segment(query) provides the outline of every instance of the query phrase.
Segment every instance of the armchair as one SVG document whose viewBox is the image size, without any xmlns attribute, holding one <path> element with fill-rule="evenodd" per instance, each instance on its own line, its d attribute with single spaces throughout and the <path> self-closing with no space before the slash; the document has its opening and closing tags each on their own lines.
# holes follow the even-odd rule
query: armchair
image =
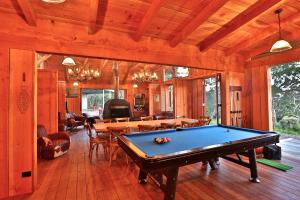
<svg viewBox="0 0 300 200">
<path fill-rule="evenodd" d="M 44 126 L 42 125 L 38 125 L 37 128 L 37 145 L 38 157 L 41 157 L 47 159 L 51 159 L 55 158 L 64 154 L 69 150 L 70 144 L 70 138 L 68 134 L 64 132 L 62 132 L 51 134 L 47 134 L 47 132 Z"/>
<path fill-rule="evenodd" d="M 67 113 L 67 127 L 71 130 L 73 130 L 79 126 L 83 126 L 85 124 L 86 120 L 86 118 L 84 116 L 75 114 L 76 113 L 69 112 L 71 113 Z"/>
</svg>

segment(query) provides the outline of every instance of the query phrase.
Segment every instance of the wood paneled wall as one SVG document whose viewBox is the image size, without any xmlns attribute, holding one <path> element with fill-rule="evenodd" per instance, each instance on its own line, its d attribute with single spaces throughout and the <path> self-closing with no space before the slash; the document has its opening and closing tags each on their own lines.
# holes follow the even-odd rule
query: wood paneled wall
<svg viewBox="0 0 300 200">
<path fill-rule="evenodd" d="M 37 118 L 38 124 L 43 124 L 48 132 L 49 133 L 53 133 L 57 132 L 58 128 L 58 73 L 57 71 L 49 70 L 38 70 L 38 93 L 37 102 L 38 100 L 37 107 Z"/>
<path fill-rule="evenodd" d="M 36 166 L 36 81 L 35 58 L 34 52 L 22 50 L 11 49 L 9 58 L 10 64 L 10 80 L 9 84 L 10 88 L 9 93 L 9 157 L 9 196 L 12 196 L 32 192 L 35 184 Z M 24 172 L 32 173 L 29 177 L 21 177 Z"/>
<path fill-rule="evenodd" d="M 8 174 L 9 170 L 8 159 L 9 161 L 8 150 L 8 139 L 9 133 L 8 135 L 9 119 L 8 111 L 9 109 L 9 49 L 0 47 L 0 82 L 1 80 L 0 89 L 1 93 L 0 108 L 0 160 L 0 199 L 8 196 L 9 192 L 9 179 Z"/>
<path fill-rule="evenodd" d="M 68 113 L 69 112 L 73 112 L 77 114 L 81 114 L 81 101 L 80 97 L 81 99 L 80 95 L 77 97 L 71 98 L 67 98 Z"/>
</svg>

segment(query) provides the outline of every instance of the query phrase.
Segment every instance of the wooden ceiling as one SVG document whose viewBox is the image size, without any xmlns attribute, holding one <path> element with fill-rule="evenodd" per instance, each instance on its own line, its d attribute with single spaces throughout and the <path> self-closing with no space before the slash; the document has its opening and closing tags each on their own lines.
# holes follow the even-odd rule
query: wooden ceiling
<svg viewBox="0 0 300 200">
<path fill-rule="evenodd" d="M 300 0 L 213 0 L 189 0 L 109 0 L 68 0 L 64 3 L 55 5 L 45 3 L 40 0 L 13 0 L 9 1 L 0 1 L 0 11 L 5 12 L 15 12 L 22 16 L 30 26 L 37 26 L 37 19 L 49 19 L 55 21 L 60 21 L 72 24 L 78 24 L 86 26 L 88 34 L 94 34 L 103 29 L 120 32 L 127 33 L 133 40 L 138 41 L 143 37 L 149 37 L 163 39 L 172 47 L 182 43 L 198 46 L 200 51 L 205 51 L 211 48 L 222 50 L 228 56 L 236 53 L 241 54 L 249 58 L 268 51 L 277 38 L 277 19 L 273 12 L 279 8 L 283 8 L 283 12 L 281 16 L 282 21 L 283 37 L 287 40 L 297 43 L 300 37 Z"/>
</svg>

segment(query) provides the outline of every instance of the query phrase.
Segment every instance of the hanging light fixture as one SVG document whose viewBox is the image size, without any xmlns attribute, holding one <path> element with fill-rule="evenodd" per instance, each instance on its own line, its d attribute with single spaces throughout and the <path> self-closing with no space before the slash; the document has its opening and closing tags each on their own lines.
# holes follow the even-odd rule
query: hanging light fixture
<svg viewBox="0 0 300 200">
<path fill-rule="evenodd" d="M 149 71 L 146 71 L 145 69 L 143 70 L 142 70 L 133 74 L 132 79 L 133 82 L 138 83 L 145 83 L 149 82 L 148 83 L 153 81 L 157 81 L 158 80 L 158 76 L 154 71 L 153 73 Z"/>
<path fill-rule="evenodd" d="M 63 65 L 70 66 L 75 66 L 76 65 L 74 60 L 70 57 L 65 57 L 62 63 Z"/>
<path fill-rule="evenodd" d="M 67 78 L 69 80 L 75 81 L 78 82 L 83 82 L 99 78 L 101 75 L 101 71 L 96 66 L 92 66 L 88 63 L 88 59 L 86 59 L 84 63 L 81 63 L 81 62 L 77 60 L 75 65 L 75 61 L 72 58 L 68 57 L 66 57 L 62 63 L 65 67 Z"/>
<path fill-rule="evenodd" d="M 279 33 L 279 38 L 273 45 L 270 51 L 271 52 L 280 52 L 288 50 L 292 48 L 292 47 L 286 40 L 282 39 L 281 32 L 281 25 L 280 14 L 282 11 L 282 9 L 277 9 L 275 12 L 275 13 L 278 17 Z"/>
<path fill-rule="evenodd" d="M 77 87 L 78 85 L 79 87 L 79 84 L 76 80 L 74 83 L 73 81 L 73 86 Z"/>
</svg>

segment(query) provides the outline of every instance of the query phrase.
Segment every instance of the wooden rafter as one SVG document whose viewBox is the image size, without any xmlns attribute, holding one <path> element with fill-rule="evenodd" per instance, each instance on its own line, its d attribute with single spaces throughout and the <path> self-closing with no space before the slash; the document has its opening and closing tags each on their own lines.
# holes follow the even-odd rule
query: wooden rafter
<svg viewBox="0 0 300 200">
<path fill-rule="evenodd" d="M 122 81 L 123 84 L 125 84 L 129 76 L 132 71 L 133 70 L 134 70 L 141 66 L 143 64 L 141 63 L 133 63 L 129 65 L 128 66 L 128 67 L 124 77 Z"/>
<path fill-rule="evenodd" d="M 226 50 L 225 54 L 227 55 L 225 56 L 229 56 L 233 54 L 254 46 L 258 44 L 263 43 L 267 40 L 269 36 L 278 34 L 278 24 L 276 20 L 276 23 L 275 23 L 264 28 L 263 31 L 258 32 L 260 33 L 254 33 L 255 37 L 247 38 L 244 40 L 243 40 L 236 45 Z M 300 28 L 298 27 L 293 27 L 296 23 L 300 21 L 300 17 L 298 13 L 295 14 L 290 16 L 286 18 L 281 21 L 282 27 L 286 27 L 284 30 L 290 29 L 291 26 L 294 29 Z M 298 38 L 292 38 L 293 40 Z"/>
<path fill-rule="evenodd" d="M 199 50 L 204 51 L 216 43 L 220 40 L 224 38 L 229 34 L 235 31 L 255 18 L 282 0 L 259 0 L 254 4 L 247 9 L 229 22 L 223 26 L 218 30 L 209 36 L 199 43 Z"/>
<path fill-rule="evenodd" d="M 29 4 L 29 0 L 17 0 L 18 6 L 19 6 L 21 10 L 23 15 L 24 15 L 25 19 L 28 24 L 28 25 L 32 26 L 36 26 L 36 18 L 30 3 Z"/>
<path fill-rule="evenodd" d="M 49 59 L 52 55 L 53 54 L 44 54 L 46 55 L 42 55 L 42 56 L 38 58 L 37 62 L 37 66 L 43 65 L 44 62 Z"/>
<path fill-rule="evenodd" d="M 252 46 L 263 39 L 264 39 L 270 35 L 278 32 L 278 29 L 274 27 L 270 26 L 266 28 L 265 27 L 264 31 L 258 32 L 260 33 L 255 34 L 255 37 L 248 38 L 239 42 L 239 43 L 227 49 L 226 48 L 225 55 L 228 56 L 229 56 L 233 54 L 234 53 L 242 51 L 244 49 L 248 48 Z"/>
<path fill-rule="evenodd" d="M 97 20 L 99 9 L 99 4 L 100 0 L 90 0 L 90 5 L 89 20 L 88 33 L 91 34 L 95 34 L 97 31 Z"/>
<path fill-rule="evenodd" d="M 142 36 L 151 22 L 153 18 L 160 8 L 161 4 L 162 4 L 163 0 L 153 0 L 150 7 L 147 11 L 140 24 L 137 30 L 133 36 L 133 39 L 137 41 L 139 41 Z"/>
<path fill-rule="evenodd" d="M 190 34 L 195 30 L 203 23 L 212 15 L 222 7 L 228 0 L 217 0 L 213 1 L 209 0 L 201 1 L 201 2 L 199 6 L 199 10 L 201 10 L 196 17 L 185 25 L 184 27 L 180 32 L 176 33 L 175 37 L 173 37 L 170 41 L 170 46 L 174 47 L 184 40 Z"/>
</svg>

